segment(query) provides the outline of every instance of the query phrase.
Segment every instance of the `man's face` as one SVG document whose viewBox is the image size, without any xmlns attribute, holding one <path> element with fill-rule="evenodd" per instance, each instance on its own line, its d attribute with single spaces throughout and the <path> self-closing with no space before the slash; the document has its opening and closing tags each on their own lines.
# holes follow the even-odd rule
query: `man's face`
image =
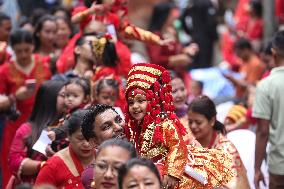
<svg viewBox="0 0 284 189">
<path fill-rule="evenodd" d="M 3 20 L 0 24 L 0 41 L 5 41 L 7 42 L 9 38 L 12 27 L 11 21 L 9 20 Z"/>
</svg>

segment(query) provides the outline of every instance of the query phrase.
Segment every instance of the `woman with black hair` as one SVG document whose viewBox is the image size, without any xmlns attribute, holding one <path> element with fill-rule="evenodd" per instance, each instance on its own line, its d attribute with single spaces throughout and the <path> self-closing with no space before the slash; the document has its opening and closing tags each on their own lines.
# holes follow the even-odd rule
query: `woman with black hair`
<svg viewBox="0 0 284 189">
<path fill-rule="evenodd" d="M 55 123 L 59 120 L 62 115 L 64 111 L 64 100 L 62 97 L 64 94 L 64 82 L 54 81 L 47 81 L 42 84 L 39 89 L 36 96 L 35 100 L 35 104 L 31 115 L 28 122 L 24 123 L 20 127 L 16 132 L 15 136 L 12 143 L 9 155 L 9 167 L 13 174 L 10 184 L 20 182 L 27 182 L 33 184 L 41 166 L 47 158 L 40 153 L 33 150 L 32 147 L 38 139 L 42 131 L 47 129 L 47 127 Z"/>
<path fill-rule="evenodd" d="M 117 181 L 118 172 L 119 168 L 130 159 L 132 158 L 136 158 L 137 157 L 137 153 L 135 147 L 129 142 L 125 140 L 119 139 L 109 139 L 111 140 L 104 141 L 98 148 L 98 150 L 96 156 L 94 173 L 95 173 L 93 186 L 91 187 L 98 189 L 117 189 L 118 187 L 118 179 Z"/>
<path fill-rule="evenodd" d="M 81 182 L 81 174 L 86 167 L 93 162 L 95 155 L 93 148 L 87 140 L 83 136 L 81 132 L 81 127 L 82 121 L 84 117 L 87 112 L 86 110 L 79 110 L 74 112 L 68 120 L 64 122 L 68 131 L 69 147 L 59 151 L 51 158 L 45 163 L 38 175 L 35 185 L 49 184 L 57 187 L 58 188 L 77 188 L 82 189 L 84 188 Z"/>
<path fill-rule="evenodd" d="M 27 31 L 21 30 L 16 30 L 11 34 L 10 39 L 10 43 L 15 55 L 11 60 L 1 65 L 0 70 L 0 94 L 3 94 L 7 97 L 9 97 L 10 103 L 9 109 L 16 109 L 20 112 L 20 116 L 16 116 L 15 111 L 7 116 L 16 121 L 11 121 L 7 120 L 5 124 L 6 124 L 3 132 L 3 136 L 1 152 L 1 160 L 3 171 L 4 188 L 11 175 L 8 167 L 7 158 L 9 152 L 10 146 L 16 131 L 20 125 L 26 122 L 31 114 L 34 103 L 36 93 L 41 83 L 46 80 L 50 78 L 51 74 L 48 65 L 42 57 L 33 54 L 34 44 L 33 38 L 31 33 Z"/>
<path fill-rule="evenodd" d="M 55 42 L 56 38 L 57 26 L 56 22 L 55 17 L 54 17 L 50 15 L 44 15 L 38 20 L 35 26 L 34 33 L 33 35 L 35 43 L 35 47 L 34 52 L 44 57 L 53 57 L 55 50 Z"/>
<path fill-rule="evenodd" d="M 225 186 L 231 189 L 240 189 L 238 188 L 246 189 L 250 188 L 247 177 L 245 168 L 243 164 L 239 154 L 236 148 L 232 142 L 227 139 L 225 135 L 226 133 L 225 126 L 220 122 L 216 118 L 216 114 L 217 114 L 214 102 L 210 98 L 206 96 L 199 96 L 193 100 L 189 106 L 188 113 L 189 126 L 196 139 L 203 147 L 211 149 L 219 149 L 227 152 L 232 155 L 233 159 L 232 169 L 235 174 L 234 178 L 227 184 Z"/>
<path fill-rule="evenodd" d="M 162 183 L 160 175 L 158 170 L 154 163 L 150 160 L 141 158 L 142 159 L 136 158 L 129 160 L 126 164 L 122 165 L 118 171 L 118 181 L 119 189 L 131 189 L 140 188 L 144 187 L 148 189 L 161 189 L 162 187 Z"/>
</svg>

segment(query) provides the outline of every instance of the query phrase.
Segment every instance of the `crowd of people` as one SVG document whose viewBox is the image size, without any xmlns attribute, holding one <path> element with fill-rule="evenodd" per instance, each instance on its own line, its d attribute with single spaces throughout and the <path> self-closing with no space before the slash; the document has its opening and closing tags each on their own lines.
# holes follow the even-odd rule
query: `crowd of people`
<svg viewBox="0 0 284 189">
<path fill-rule="evenodd" d="M 282 137 L 284 130 L 284 99 L 281 94 L 284 89 L 283 81 L 284 51 L 284 31 L 276 31 L 267 44 L 263 40 L 264 27 L 262 1 L 258 0 L 238 0 L 234 10 L 227 9 L 222 16 L 220 2 L 213 0 L 183 0 L 177 1 L 157 0 L 149 7 L 151 14 L 146 28 L 141 28 L 133 24 L 129 18 L 129 0 L 97 0 L 55 1 L 39 1 L 29 7 L 19 1 L 4 1 L 0 13 L 0 124 L 1 178 L 0 187 L 10 189 L 40 188 L 44 189 L 63 188 L 130 189 L 137 188 L 162 189 L 201 189 L 218 188 L 241 189 L 277 189 L 284 188 L 284 141 Z M 279 25 L 283 24 L 284 7 L 282 2 L 275 0 L 276 16 Z M 145 54 L 134 49 L 134 39 L 143 42 Z M 14 10 L 18 13 L 11 15 L 8 10 Z M 218 51 L 221 58 L 215 58 Z"/>
</svg>

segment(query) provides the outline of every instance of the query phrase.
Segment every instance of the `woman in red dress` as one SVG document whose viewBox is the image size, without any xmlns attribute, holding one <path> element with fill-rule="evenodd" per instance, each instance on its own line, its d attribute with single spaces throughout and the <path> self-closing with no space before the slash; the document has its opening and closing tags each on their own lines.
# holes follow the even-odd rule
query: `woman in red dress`
<svg viewBox="0 0 284 189">
<path fill-rule="evenodd" d="M 95 156 L 93 147 L 86 140 L 83 136 L 81 130 L 81 124 L 85 114 L 86 114 L 87 110 L 78 110 L 73 113 L 69 119 L 64 123 L 68 129 L 68 138 L 70 142 L 69 147 L 66 148 L 58 152 L 51 158 L 47 161 L 40 171 L 37 177 L 35 185 L 39 186 L 40 185 L 47 184 L 52 185 L 58 188 L 62 188 L 69 189 L 75 188 L 84 189 L 81 180 L 81 174 L 86 167 L 94 161 Z"/>
<path fill-rule="evenodd" d="M 33 54 L 33 48 L 34 48 L 32 35 L 26 31 L 15 31 L 11 36 L 10 41 L 12 48 L 15 53 L 15 59 L 11 59 L 11 61 L 4 63 L 0 68 L 0 94 L 4 94 L 10 97 L 11 101 L 15 102 L 17 108 L 21 115 L 16 121 L 7 121 L 3 134 L 3 139 L 1 156 L 1 160 L 3 171 L 3 183 L 4 187 L 5 187 L 11 174 L 8 168 L 8 154 L 10 147 L 12 141 L 16 131 L 22 123 L 26 122 L 31 113 L 34 102 L 35 95 L 40 84 L 44 81 L 50 78 L 51 74 L 47 63 L 40 57 Z"/>
<path fill-rule="evenodd" d="M 9 154 L 9 166 L 14 176 L 10 179 L 11 183 L 10 187 L 12 188 L 15 184 L 22 183 L 28 183 L 33 184 L 42 163 L 47 160 L 47 157 L 40 153 L 33 150 L 32 148 L 33 144 L 37 141 L 41 133 L 45 129 L 47 129 L 48 125 L 56 123 L 62 115 L 64 111 L 64 98 L 61 97 L 64 96 L 64 86 L 65 82 L 57 81 L 45 81 L 40 87 L 37 93 L 35 100 L 35 105 L 32 113 L 28 122 L 22 124 L 16 132 L 15 136 L 13 140 Z"/>
</svg>

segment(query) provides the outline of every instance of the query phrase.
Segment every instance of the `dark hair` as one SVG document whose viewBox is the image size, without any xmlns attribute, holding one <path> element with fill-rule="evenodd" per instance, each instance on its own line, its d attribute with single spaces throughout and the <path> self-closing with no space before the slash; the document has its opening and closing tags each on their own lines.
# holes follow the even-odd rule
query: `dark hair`
<svg viewBox="0 0 284 189">
<path fill-rule="evenodd" d="M 162 2 L 164 3 L 159 3 L 154 6 L 154 8 L 150 23 L 149 28 L 150 31 L 160 31 L 168 18 L 170 14 L 172 9 L 176 7 L 173 5 L 175 4 L 167 2 L 169 3 Z"/>
<path fill-rule="evenodd" d="M 11 20 L 11 18 L 9 16 L 2 12 L 0 12 L 0 26 L 4 20 Z"/>
<path fill-rule="evenodd" d="M 99 95 L 101 91 L 104 87 L 109 86 L 116 90 L 118 96 L 119 90 L 119 84 L 116 80 L 112 79 L 100 79 L 98 82 L 97 86 L 96 87 L 96 94 Z"/>
<path fill-rule="evenodd" d="M 51 11 L 51 12 L 53 16 L 56 12 L 61 11 L 63 11 L 64 12 L 66 16 L 64 18 L 68 20 L 72 19 L 71 18 L 71 15 L 69 11 L 68 11 L 62 6 L 58 6 L 54 7 Z"/>
<path fill-rule="evenodd" d="M 261 0 L 251 0 L 249 4 L 250 4 L 251 9 L 256 16 L 258 17 L 262 17 L 262 2 L 259 1 Z"/>
<path fill-rule="evenodd" d="M 32 14 L 30 18 L 33 26 L 35 26 L 37 24 L 38 20 L 42 18 L 44 15 L 48 14 L 48 13 L 45 9 L 41 8 L 35 8 L 32 12 Z"/>
<path fill-rule="evenodd" d="M 265 55 L 269 55 L 272 56 L 272 41 L 269 41 L 264 47 L 262 51 Z"/>
<path fill-rule="evenodd" d="M 89 34 L 85 34 L 81 36 L 81 37 L 77 39 L 75 43 L 75 47 L 82 46 L 86 41 L 86 37 L 90 36 L 94 36 L 94 34 L 92 33 L 87 33 Z M 74 51 L 74 53 L 75 63 L 78 59 L 79 55 Z M 90 43 L 90 45 L 92 49 L 92 45 Z"/>
<path fill-rule="evenodd" d="M 92 138 L 95 138 L 95 134 L 93 131 L 93 123 L 94 123 L 97 116 L 105 111 L 110 109 L 116 112 L 114 108 L 112 106 L 106 105 L 99 104 L 92 106 L 87 109 L 87 112 L 84 117 L 82 124 L 82 133 L 84 137 L 87 141 Z"/>
<path fill-rule="evenodd" d="M 235 50 L 243 50 L 247 49 L 251 50 L 252 48 L 252 46 L 249 40 L 245 38 L 240 38 L 235 44 L 234 46 Z"/>
<path fill-rule="evenodd" d="M 80 77 L 76 78 L 72 78 L 69 80 L 70 81 L 66 83 L 66 86 L 70 84 L 75 84 L 80 86 L 80 88 L 81 86 L 84 92 L 84 96 L 91 95 L 91 90 L 90 81 L 88 79 Z"/>
<path fill-rule="evenodd" d="M 11 34 L 10 39 L 10 44 L 12 47 L 12 48 L 17 44 L 24 43 L 33 44 L 33 38 L 31 33 L 25 30 L 19 29 L 21 30 L 17 30 Z"/>
<path fill-rule="evenodd" d="M 66 120 L 63 125 L 64 128 L 67 128 L 68 134 L 69 136 L 76 132 L 77 130 L 81 128 L 81 125 L 84 117 L 87 112 L 87 110 L 81 109 L 79 110 L 75 110 L 77 111 L 73 112 L 69 118 L 69 119 Z"/>
<path fill-rule="evenodd" d="M 284 58 L 284 31 L 281 31 L 277 32 L 274 36 L 272 40 L 272 48 L 276 51 L 276 55 L 282 58 Z"/>
<path fill-rule="evenodd" d="M 98 149 L 96 154 L 97 158 L 99 154 L 100 154 L 101 150 L 107 147 L 112 146 L 117 146 L 122 148 L 128 151 L 130 156 L 130 158 L 136 158 L 138 156 L 137 153 L 136 149 L 135 149 L 134 145 L 126 140 L 120 139 L 116 139 L 116 138 L 114 139 L 110 139 L 105 141 L 101 144 L 98 147 Z"/>
<path fill-rule="evenodd" d="M 90 8 L 93 2 L 96 2 L 96 4 L 102 4 L 102 0 L 84 0 L 84 5 L 89 8 Z"/>
<path fill-rule="evenodd" d="M 32 128 L 32 144 L 34 144 L 39 137 L 42 130 L 46 128 L 48 125 L 53 124 L 57 121 L 60 117 L 57 112 L 57 97 L 60 91 L 66 83 L 62 81 L 57 81 L 49 80 L 51 81 L 46 81 L 40 86 L 35 98 L 35 100 L 33 110 L 29 119 L 30 124 L 31 122 Z"/>
<path fill-rule="evenodd" d="M 126 164 L 124 164 L 119 168 L 118 173 L 118 181 L 119 189 L 123 189 L 123 181 L 125 176 L 126 176 L 130 169 L 137 165 L 146 167 L 156 176 L 159 181 L 160 186 L 162 186 L 162 184 L 161 177 L 157 168 L 153 162 L 151 160 L 142 158 L 132 158 L 134 159 L 130 159 Z"/>
<path fill-rule="evenodd" d="M 211 120 L 214 118 L 216 118 L 217 113 L 215 105 L 213 101 L 208 97 L 204 95 L 200 95 L 202 96 L 197 97 L 189 104 L 188 111 L 191 111 L 202 115 L 206 117 L 207 120 Z M 226 133 L 225 127 L 222 123 L 217 120 L 216 119 L 213 129 L 219 131 L 224 134 Z"/>
<path fill-rule="evenodd" d="M 104 66 L 111 67 L 116 67 L 117 65 L 117 61 L 119 60 L 116 49 L 114 42 L 107 40 L 106 45 L 105 43 L 104 51 L 102 57 L 102 62 Z"/>
<path fill-rule="evenodd" d="M 35 51 L 39 50 L 40 46 L 40 42 L 41 44 L 39 37 L 37 36 L 40 31 L 42 30 L 43 26 L 46 21 L 51 21 L 55 23 L 56 25 L 56 21 L 54 16 L 50 15 L 45 15 L 41 17 L 40 17 L 35 26 L 33 37 L 34 37 L 35 45 Z"/>
</svg>

